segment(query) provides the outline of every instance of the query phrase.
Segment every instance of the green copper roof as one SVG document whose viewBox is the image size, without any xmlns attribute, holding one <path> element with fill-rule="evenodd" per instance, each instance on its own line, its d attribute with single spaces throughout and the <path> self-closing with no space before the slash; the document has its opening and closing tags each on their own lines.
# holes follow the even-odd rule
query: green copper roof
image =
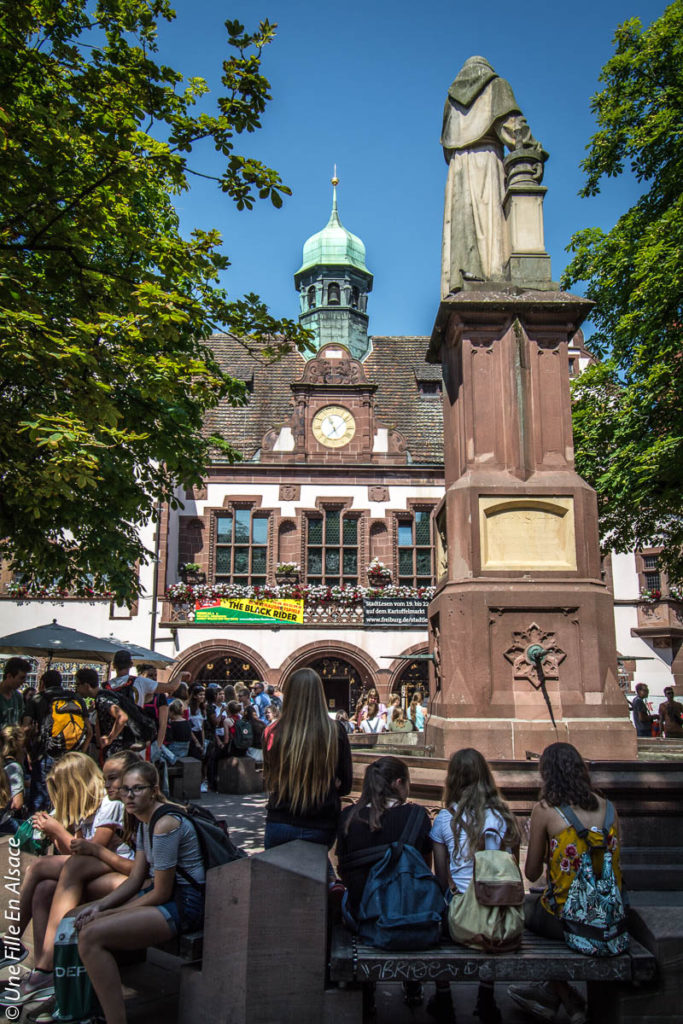
<svg viewBox="0 0 683 1024">
<path fill-rule="evenodd" d="M 313 235 L 304 243 L 302 265 L 297 272 L 297 275 L 312 267 L 320 265 L 350 266 L 369 274 L 365 262 L 365 246 L 359 238 L 344 228 L 340 222 L 337 207 L 336 185 L 333 191 L 333 204 L 330 218 L 325 228 Z"/>
</svg>

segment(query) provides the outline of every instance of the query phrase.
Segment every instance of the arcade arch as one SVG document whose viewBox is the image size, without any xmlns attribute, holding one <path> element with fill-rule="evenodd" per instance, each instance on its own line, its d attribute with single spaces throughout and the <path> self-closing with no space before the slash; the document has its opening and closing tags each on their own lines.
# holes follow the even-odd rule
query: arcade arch
<svg viewBox="0 0 683 1024">
<path fill-rule="evenodd" d="M 392 694 L 396 693 L 400 695 L 402 707 L 407 708 L 415 691 L 420 689 L 424 697 L 429 694 L 429 676 L 428 661 L 422 659 L 410 660 L 402 660 L 393 665 L 390 687 Z M 405 653 L 414 655 L 428 653 L 426 645 L 419 645 L 415 648 Z"/>
<path fill-rule="evenodd" d="M 305 667 L 313 668 L 321 676 L 329 710 L 334 711 L 344 710 L 351 714 L 355 709 L 361 694 L 370 687 L 378 687 L 379 667 L 364 651 L 349 644 L 326 645 L 310 644 L 291 655 L 282 665 L 280 679 L 280 687 L 291 673 L 297 669 Z"/>
<path fill-rule="evenodd" d="M 248 684 L 256 680 L 268 680 L 270 670 L 259 654 L 248 646 L 237 641 L 223 640 L 212 640 L 196 644 L 180 654 L 171 677 L 175 679 L 188 673 L 191 683 L 197 681 L 208 685 L 212 683 L 220 685 L 242 681 Z"/>
</svg>

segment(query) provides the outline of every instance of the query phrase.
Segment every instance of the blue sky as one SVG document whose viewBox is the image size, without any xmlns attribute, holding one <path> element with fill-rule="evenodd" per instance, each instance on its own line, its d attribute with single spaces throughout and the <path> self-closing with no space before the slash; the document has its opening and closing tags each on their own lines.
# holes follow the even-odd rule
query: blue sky
<svg viewBox="0 0 683 1024">
<path fill-rule="evenodd" d="M 223 282 L 233 297 L 255 290 L 277 316 L 297 316 L 298 304 L 292 278 L 300 263 L 303 241 L 326 224 L 330 209 L 332 167 L 338 166 L 340 215 L 343 225 L 363 239 L 375 281 L 368 308 L 371 334 L 430 334 L 438 306 L 441 232 L 446 166 L 439 143 L 443 104 L 448 87 L 467 56 L 482 54 L 511 85 L 534 134 L 551 154 L 546 167 L 545 233 L 555 281 L 568 261 L 566 247 L 573 232 L 594 224 L 608 230 L 639 193 L 629 177 L 606 181 L 598 198 L 578 199 L 582 178 L 579 164 L 595 126 L 590 107 L 600 70 L 612 53 L 614 31 L 620 22 L 637 15 L 645 26 L 661 14 L 667 4 L 648 0 L 577 0 L 571 5 L 524 0 L 470 4 L 444 0 L 369 0 L 327 4 L 303 0 L 176 0 L 177 20 L 161 30 L 159 57 L 189 75 L 203 75 L 213 90 L 219 89 L 220 64 L 227 51 L 224 19 L 239 18 L 249 30 L 263 17 L 278 23 L 276 41 L 265 49 L 263 71 L 271 82 L 273 98 L 264 115 L 262 131 L 242 138 L 237 151 L 275 167 L 294 192 L 280 211 L 262 200 L 253 211 L 240 211 L 211 183 L 194 178 L 191 191 L 177 200 L 184 229 L 218 227 L 231 263 Z M 191 165 L 207 173 L 216 173 L 217 155 L 203 150 Z"/>
</svg>

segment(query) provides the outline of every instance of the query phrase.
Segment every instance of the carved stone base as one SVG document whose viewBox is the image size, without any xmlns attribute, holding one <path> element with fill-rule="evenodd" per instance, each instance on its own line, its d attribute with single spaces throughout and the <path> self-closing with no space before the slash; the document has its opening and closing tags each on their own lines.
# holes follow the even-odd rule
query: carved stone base
<svg viewBox="0 0 683 1024">
<path fill-rule="evenodd" d="M 617 683 L 611 594 L 598 581 L 531 581 L 499 578 L 449 582 L 438 591 L 428 610 L 433 651 L 438 652 L 437 689 L 426 734 L 426 744 L 434 747 L 435 756 L 446 756 L 459 746 L 475 746 L 490 758 L 524 758 L 528 750 L 536 753 L 555 740 L 571 742 L 589 759 L 628 759 L 637 757 L 636 734 L 628 717 L 628 706 Z M 553 728 L 548 707 L 536 669 L 526 653 L 535 644 L 547 652 L 542 664 L 545 687 L 557 728 Z"/>
</svg>

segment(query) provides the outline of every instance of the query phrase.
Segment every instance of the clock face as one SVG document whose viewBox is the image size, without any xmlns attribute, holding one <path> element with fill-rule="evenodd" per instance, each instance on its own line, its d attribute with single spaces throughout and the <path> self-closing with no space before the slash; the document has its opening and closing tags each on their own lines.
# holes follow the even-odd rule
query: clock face
<svg viewBox="0 0 683 1024">
<path fill-rule="evenodd" d="M 312 428 L 315 438 L 326 447 L 339 448 L 349 443 L 355 435 L 356 427 L 355 419 L 349 410 L 340 406 L 328 406 L 318 411 L 312 420 Z"/>
</svg>

